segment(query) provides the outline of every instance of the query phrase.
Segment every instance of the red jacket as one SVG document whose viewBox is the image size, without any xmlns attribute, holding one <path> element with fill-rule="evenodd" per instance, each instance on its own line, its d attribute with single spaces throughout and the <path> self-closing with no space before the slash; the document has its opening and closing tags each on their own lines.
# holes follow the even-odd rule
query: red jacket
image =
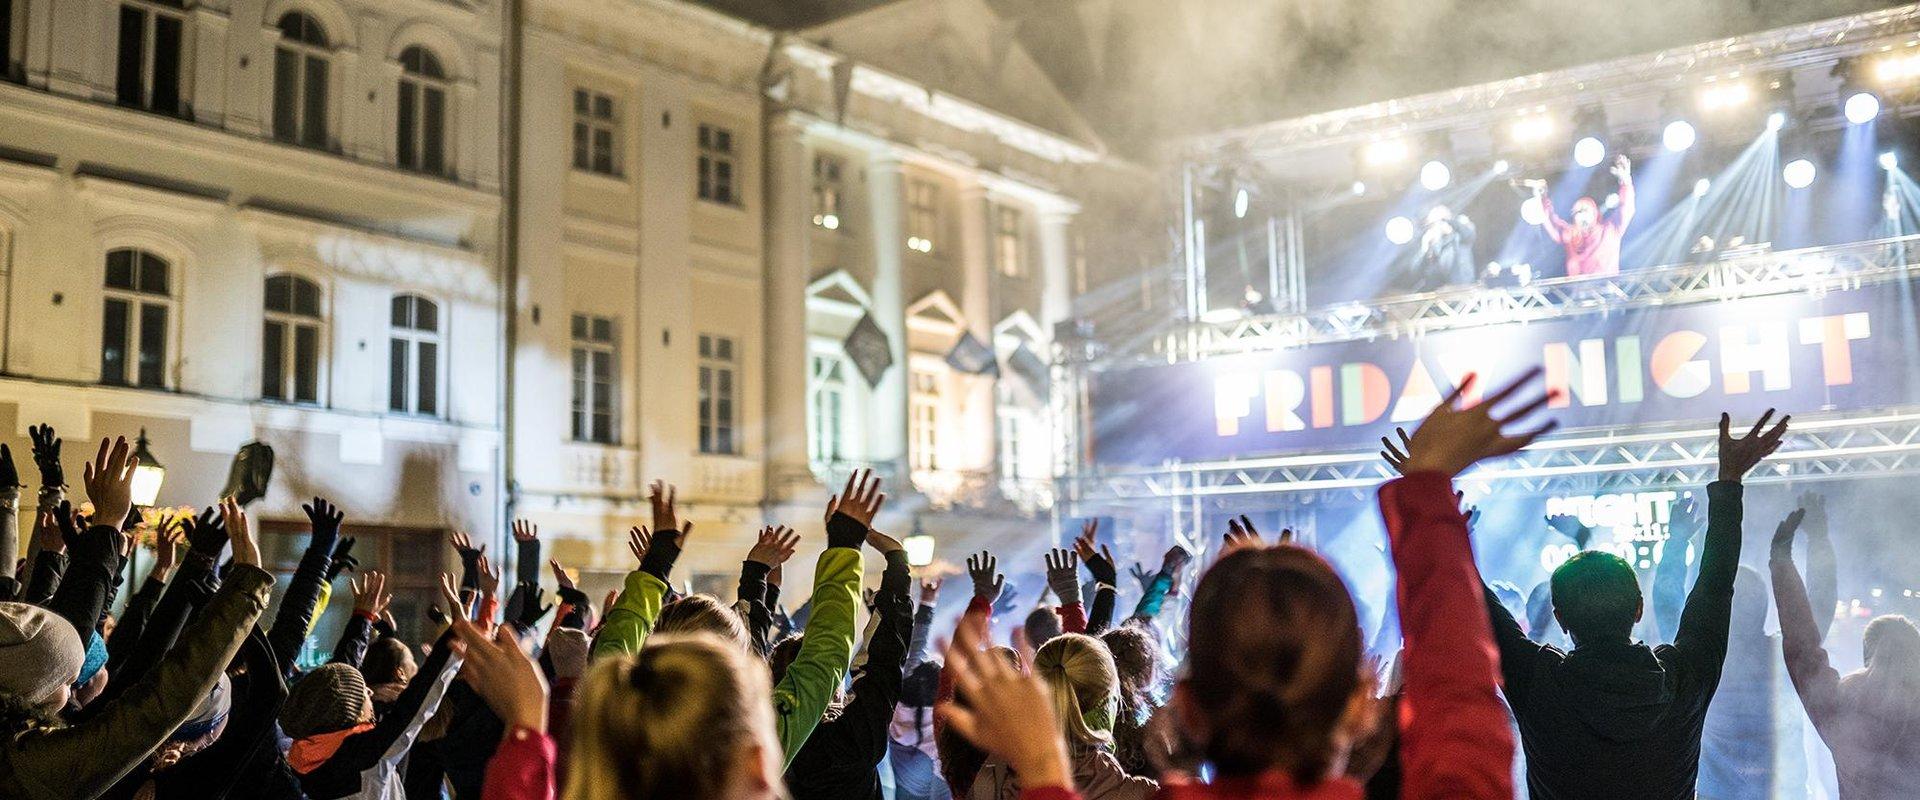
<svg viewBox="0 0 1920 800">
<path fill-rule="evenodd" d="M 1419 473 L 1383 485 L 1378 494 L 1398 575 L 1398 597 L 1404 637 L 1405 684 L 1399 719 L 1404 800 L 1510 800 L 1513 796 L 1511 773 L 1514 742 L 1497 692 L 1498 660 L 1465 522 L 1455 505 L 1450 481 L 1441 474 Z M 1364 794 L 1358 784 L 1344 777 L 1301 788 L 1277 772 L 1255 777 L 1198 784 L 1163 786 L 1159 800 L 1357 800 Z M 1021 800 L 1078 800 L 1078 795 L 1057 786 L 1024 791 Z"/>
</svg>

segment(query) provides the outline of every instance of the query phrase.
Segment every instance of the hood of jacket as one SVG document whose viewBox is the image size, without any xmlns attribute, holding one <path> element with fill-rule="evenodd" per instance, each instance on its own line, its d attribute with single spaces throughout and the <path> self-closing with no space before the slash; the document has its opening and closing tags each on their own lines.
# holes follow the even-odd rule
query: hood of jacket
<svg viewBox="0 0 1920 800">
<path fill-rule="evenodd" d="M 1632 741 L 1646 737 L 1659 725 L 1670 711 L 1676 694 L 1672 676 L 1646 644 L 1621 642 L 1582 647 L 1568 654 L 1555 676 L 1560 695 L 1574 718 L 1597 737 L 1613 741 Z"/>
</svg>

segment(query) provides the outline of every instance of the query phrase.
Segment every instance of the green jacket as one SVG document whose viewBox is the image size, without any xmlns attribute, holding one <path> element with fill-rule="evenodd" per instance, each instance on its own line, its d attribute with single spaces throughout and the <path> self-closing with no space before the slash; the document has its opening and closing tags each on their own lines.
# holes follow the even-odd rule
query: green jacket
<svg viewBox="0 0 1920 800">
<path fill-rule="evenodd" d="M 236 566 L 193 625 L 184 632 L 170 651 L 137 684 L 92 718 L 73 726 L 26 725 L 17 727 L 0 741 L 0 797 L 91 798 L 100 795 L 159 746 L 201 703 L 265 609 L 273 583 L 272 576 L 255 566 Z"/>
<path fill-rule="evenodd" d="M 822 553 L 816 567 L 811 612 L 801 649 L 773 693 L 777 733 L 788 762 L 819 723 L 850 666 L 854 654 L 856 625 L 863 564 L 859 549 L 831 547 Z M 592 648 L 592 657 L 638 653 L 660 615 L 666 584 L 653 575 L 637 569 L 629 574 L 619 600 L 608 610 Z"/>
</svg>

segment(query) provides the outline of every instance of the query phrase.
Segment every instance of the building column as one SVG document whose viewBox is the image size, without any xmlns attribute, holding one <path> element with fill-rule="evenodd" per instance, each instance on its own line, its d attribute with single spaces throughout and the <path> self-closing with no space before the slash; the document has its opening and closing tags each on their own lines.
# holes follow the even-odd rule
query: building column
<svg viewBox="0 0 1920 800">
<path fill-rule="evenodd" d="M 768 500 L 784 502 L 815 487 L 809 464 L 807 403 L 810 365 L 807 324 L 807 288 L 811 271 L 808 196 L 809 164 L 802 123 L 785 115 L 769 121 L 766 147 L 767 211 L 764 217 L 767 246 L 767 262 L 764 294 L 766 459 Z"/>
<path fill-rule="evenodd" d="M 1041 309 L 1041 324 L 1046 327 L 1050 338 L 1054 324 L 1070 319 L 1072 315 L 1070 225 L 1074 214 L 1058 209 L 1044 209 L 1039 212 L 1037 236 L 1040 274 L 1042 282 Z"/>
<path fill-rule="evenodd" d="M 869 460 L 888 469 L 903 491 L 908 483 L 908 363 L 903 282 L 905 240 L 903 174 L 899 155 L 891 152 L 874 153 L 867 168 L 874 276 L 871 287 L 872 315 L 887 338 L 893 362 L 874 388 L 871 424 L 867 438 Z"/>
<path fill-rule="evenodd" d="M 961 241 L 959 250 L 963 268 L 963 285 L 960 303 L 966 330 L 990 350 L 994 350 L 993 326 L 995 321 L 993 290 L 994 257 L 991 203 L 986 187 L 976 180 L 964 183 L 960 189 L 958 218 Z M 991 375 L 969 375 L 961 377 L 965 387 L 962 405 L 961 429 L 964 435 L 960 466 L 963 470 L 984 471 L 994 475 L 998 454 L 998 418 L 995 382 Z"/>
</svg>

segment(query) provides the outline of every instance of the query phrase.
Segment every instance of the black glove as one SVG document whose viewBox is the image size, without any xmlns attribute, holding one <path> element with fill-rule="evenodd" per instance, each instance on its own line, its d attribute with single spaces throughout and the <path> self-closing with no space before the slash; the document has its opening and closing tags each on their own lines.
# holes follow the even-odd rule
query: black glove
<svg viewBox="0 0 1920 800">
<path fill-rule="evenodd" d="M 342 537 L 334 548 L 326 575 L 329 584 L 344 571 L 357 570 L 360 564 L 359 560 L 350 553 L 356 541 L 355 537 Z"/>
<path fill-rule="evenodd" d="M 843 512 L 836 511 L 826 523 L 826 528 L 829 549 L 835 547 L 858 549 L 864 544 L 870 527 Z"/>
<path fill-rule="evenodd" d="M 28 431 L 32 445 L 32 455 L 41 477 L 41 486 L 46 487 L 65 487 L 64 472 L 60 460 L 62 440 L 57 437 L 53 428 L 49 425 L 31 426 Z"/>
<path fill-rule="evenodd" d="M 519 598 L 517 622 L 523 629 L 531 629 L 554 608 L 552 604 L 541 606 L 545 591 L 534 584 L 524 581 L 517 584 L 514 593 Z M 513 605 L 511 599 L 509 604 Z"/>
<path fill-rule="evenodd" d="M 0 489 L 23 487 L 9 446 L 0 443 Z"/>
<path fill-rule="evenodd" d="M 315 497 L 311 503 L 301 506 L 310 521 L 311 534 L 308 549 L 332 553 L 338 539 L 344 515 L 338 508 L 323 498 Z"/>
<path fill-rule="evenodd" d="M 1083 558 L 1083 562 L 1092 577 L 1098 583 L 1117 588 L 1117 566 L 1102 553 L 1095 551 Z"/>
<path fill-rule="evenodd" d="M 181 519 L 181 524 L 189 545 L 190 552 L 212 559 L 217 558 L 227 545 L 229 538 L 224 519 L 219 513 L 217 508 L 209 507 L 197 519 L 193 518 Z"/>
</svg>

